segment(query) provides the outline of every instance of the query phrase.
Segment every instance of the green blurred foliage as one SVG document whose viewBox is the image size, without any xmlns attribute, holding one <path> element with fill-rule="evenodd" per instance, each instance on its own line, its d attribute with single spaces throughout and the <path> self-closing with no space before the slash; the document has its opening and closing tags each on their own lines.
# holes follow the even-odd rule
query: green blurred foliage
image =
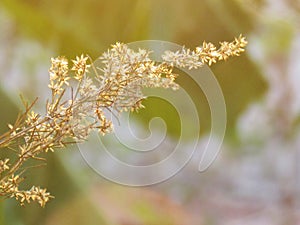
<svg viewBox="0 0 300 225">
<path fill-rule="evenodd" d="M 270 59 L 275 56 L 286 57 L 287 53 L 289 53 L 291 49 L 291 46 L 292 40 L 294 36 L 294 28 L 292 24 L 287 22 L 288 21 L 280 20 L 279 20 L 275 18 L 266 22 L 268 26 L 266 30 L 264 30 L 264 36 L 262 39 L 263 45 L 266 50 L 267 54 Z"/>
<path fill-rule="evenodd" d="M 244 9 L 239 1 L 231 0 L 226 1 L 218 0 L 189 0 L 176 2 L 169 0 L 162 1 L 138 0 L 125 1 L 121 0 L 113 0 L 109 1 L 97 0 L 76 1 L 72 0 L 54 0 L 50 1 L 42 0 L 1 0 L 0 4 L 9 14 L 13 19 L 17 35 L 36 40 L 48 48 L 54 49 L 58 55 L 73 57 L 82 53 L 86 53 L 96 58 L 112 44 L 117 41 L 128 42 L 150 39 L 167 40 L 190 47 L 194 47 L 201 44 L 203 40 L 211 41 L 215 44 L 223 40 L 230 40 L 241 33 L 245 35 L 253 29 L 255 18 Z M 99 221 L 106 221 L 105 215 L 101 215 L 101 210 L 93 210 L 93 205 L 88 204 L 86 199 L 77 200 L 74 196 L 79 197 L 81 188 L 77 187 L 76 182 L 68 176 L 61 161 L 57 156 L 48 154 L 47 167 L 35 171 L 33 178 L 29 178 L 28 182 L 48 187 L 51 193 L 57 197 L 45 209 L 41 209 L 36 205 L 21 207 L 11 200 L 2 203 L 2 224 L 44 224 L 45 220 L 49 221 L 53 216 L 54 210 L 59 222 L 65 211 L 57 212 L 63 204 L 68 203 L 65 207 L 72 216 L 70 220 L 63 224 L 95 224 L 88 219 L 94 217 Z M 243 56 L 215 65 L 212 69 L 218 80 L 224 93 L 227 107 L 228 119 L 227 137 L 235 137 L 235 123 L 239 115 L 247 106 L 251 102 L 262 96 L 266 88 L 266 84 L 262 78 L 261 73 L 245 54 Z M 174 109 L 160 100 L 150 99 L 144 102 L 147 108 L 141 112 L 139 117 L 147 126 L 150 119 L 155 116 L 160 116 L 166 121 L 170 135 L 178 136 L 180 129 L 177 115 Z M 189 87 L 187 90 L 195 101 L 201 120 L 201 131 L 204 133 L 210 130 L 210 111 L 204 95 L 197 85 L 183 73 L 177 80 L 182 87 Z M 2 133 L 7 123 L 11 123 L 17 114 L 17 109 L 1 91 L 0 93 L 1 106 L 6 109 L 1 114 L 1 122 L 0 126 Z M 151 207 L 146 200 L 131 211 L 139 215 L 146 221 L 154 216 Z M 89 218 L 81 218 L 83 214 Z M 55 224 L 50 222 L 46 224 Z"/>
</svg>

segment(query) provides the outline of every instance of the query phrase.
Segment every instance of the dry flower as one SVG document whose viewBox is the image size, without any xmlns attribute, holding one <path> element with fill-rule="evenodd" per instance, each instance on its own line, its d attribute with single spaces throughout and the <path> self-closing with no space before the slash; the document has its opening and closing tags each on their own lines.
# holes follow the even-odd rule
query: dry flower
<svg viewBox="0 0 300 225">
<path fill-rule="evenodd" d="M 25 170 L 24 163 L 29 160 L 46 160 L 40 157 L 41 153 L 53 152 L 70 144 L 83 141 L 87 138 L 91 131 L 95 130 L 104 135 L 112 131 L 113 127 L 112 121 L 105 117 L 105 111 L 112 111 L 118 113 L 125 111 L 137 111 L 143 107 L 142 100 L 146 98 L 142 92 L 142 87 L 153 87 L 170 88 L 174 90 L 179 88 L 175 81 L 177 75 L 173 73 L 174 66 L 191 69 L 201 67 L 206 63 L 211 64 L 221 60 L 225 60 L 231 56 L 237 56 L 244 51 L 247 41 L 241 36 L 232 42 L 220 42 L 221 46 L 218 50 L 213 44 L 204 42 L 201 47 L 191 50 L 183 47 L 181 51 L 173 52 L 167 51 L 162 56 L 163 62 L 156 62 L 150 59 L 151 52 L 143 49 L 136 51 L 129 48 L 126 44 L 116 43 L 99 58 L 104 66 L 98 69 L 95 79 L 89 76 L 89 68 L 92 66 L 88 64 L 89 57 L 83 54 L 72 61 L 73 65 L 69 70 L 68 60 L 64 57 L 51 58 L 51 66 L 49 70 L 50 82 L 48 86 L 52 92 L 52 97 L 46 103 L 46 115 L 41 115 L 31 109 L 36 101 L 30 105 L 22 99 L 25 107 L 25 112 L 19 115 L 14 124 L 9 126 L 9 130 L 0 137 L 0 148 L 9 148 L 16 153 L 17 159 L 0 159 L 0 195 L 5 197 L 14 198 L 19 201 L 21 205 L 35 201 L 43 207 L 53 197 L 45 189 L 34 186 L 28 190 L 19 190 L 19 185 L 24 179 L 23 174 Z M 70 80 L 77 84 L 75 89 L 69 84 Z"/>
</svg>

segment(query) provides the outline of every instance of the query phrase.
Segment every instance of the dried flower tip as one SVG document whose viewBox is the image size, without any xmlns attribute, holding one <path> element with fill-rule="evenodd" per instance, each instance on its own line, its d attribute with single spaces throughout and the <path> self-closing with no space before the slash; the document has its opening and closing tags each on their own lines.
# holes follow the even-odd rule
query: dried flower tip
<svg viewBox="0 0 300 225">
<path fill-rule="evenodd" d="M 36 113 L 33 111 L 31 111 L 31 112 L 27 114 L 27 119 L 25 121 L 27 125 L 32 125 L 38 121 L 38 120 L 40 116 L 40 115 Z"/>
<path fill-rule="evenodd" d="M 88 59 L 87 55 L 85 58 L 83 54 L 82 53 L 80 57 L 76 56 L 76 60 L 72 60 L 73 64 L 73 67 L 70 69 L 73 71 L 75 71 L 75 76 L 74 78 L 78 80 L 82 80 L 83 75 L 87 72 L 89 72 L 88 69 L 91 66 L 86 64 Z"/>
<path fill-rule="evenodd" d="M 181 68 L 196 69 L 202 67 L 206 62 L 210 66 L 218 61 L 225 60 L 232 56 L 239 56 L 243 51 L 244 53 L 244 48 L 247 44 L 246 38 L 241 35 L 232 42 L 221 42 L 218 50 L 216 46 L 209 42 L 203 42 L 201 47 L 196 47 L 195 51 L 183 47 L 182 50 L 174 52 L 166 51 L 162 56 L 163 60 L 167 63 L 172 66 L 176 66 Z"/>
<path fill-rule="evenodd" d="M 68 60 L 64 57 L 59 57 L 55 58 L 51 58 L 51 66 L 49 70 L 50 79 L 50 83 L 48 86 L 53 92 L 55 95 L 61 93 L 63 90 L 63 85 L 69 85 L 68 81 L 70 78 L 68 75 Z"/>
<path fill-rule="evenodd" d="M 50 76 L 50 80 L 63 79 L 65 78 L 68 72 L 68 60 L 64 57 L 60 57 L 62 56 L 55 58 L 51 58 L 51 66 L 49 70 Z"/>
<path fill-rule="evenodd" d="M 44 207 L 47 202 L 52 198 L 55 198 L 49 194 L 51 193 L 48 193 L 46 189 L 41 189 L 43 188 L 33 186 L 29 191 L 29 192 L 31 196 L 31 198 L 33 201 L 37 201 L 41 206 L 42 207 Z"/>
<path fill-rule="evenodd" d="M 5 171 L 9 169 L 10 168 L 8 164 L 9 160 L 7 157 L 6 159 L 2 160 L 0 160 L 0 174 Z"/>
</svg>

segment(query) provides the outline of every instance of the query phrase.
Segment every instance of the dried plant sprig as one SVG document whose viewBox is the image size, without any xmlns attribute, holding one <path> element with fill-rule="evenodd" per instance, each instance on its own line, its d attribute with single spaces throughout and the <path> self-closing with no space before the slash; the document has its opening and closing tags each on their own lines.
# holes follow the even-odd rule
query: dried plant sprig
<svg viewBox="0 0 300 225">
<path fill-rule="evenodd" d="M 193 68 L 200 68 L 206 61 L 210 65 L 220 60 L 225 60 L 231 56 L 237 56 L 243 51 L 247 43 L 244 37 L 240 36 L 233 43 L 221 42 L 221 46 L 218 50 L 210 43 L 206 43 L 192 51 L 185 48 L 177 52 L 165 52 L 162 56 L 164 61 L 159 63 L 150 59 L 150 51 L 140 49 L 136 51 L 130 49 L 126 44 L 118 43 L 114 45 L 99 58 L 103 65 L 100 69 L 88 64 L 89 56 L 82 55 L 73 60 L 71 69 L 69 69 L 69 61 L 64 57 L 52 58 L 49 73 L 50 81 L 48 86 L 52 94 L 51 99 L 46 102 L 46 115 L 41 115 L 35 112 L 32 108 L 35 103 L 29 104 L 22 99 L 26 111 L 19 115 L 14 124 L 9 126 L 9 131 L 0 136 L 0 148 L 7 148 L 13 151 L 17 157 L 13 159 L 8 158 L 0 159 L 0 196 L 14 198 L 19 201 L 21 205 L 34 201 L 39 203 L 42 207 L 53 197 L 45 189 L 33 186 L 28 190 L 19 190 L 19 184 L 25 179 L 21 176 L 27 168 L 25 163 L 31 160 L 45 161 L 41 153 L 53 152 L 70 144 L 85 141 L 93 129 L 104 135 L 112 131 L 113 127 L 112 121 L 105 116 L 106 110 L 117 114 L 123 111 L 136 111 L 143 107 L 142 100 L 147 97 L 142 94 L 142 87 L 153 87 L 170 88 L 174 90 L 179 88 L 175 81 L 177 75 L 173 73 L 173 66 Z M 88 76 L 91 66 L 97 72 L 95 77 Z"/>
<path fill-rule="evenodd" d="M 187 48 L 183 47 L 181 51 L 172 52 L 167 50 L 164 55 L 162 55 L 163 60 L 173 66 L 177 66 L 183 68 L 187 67 L 189 69 L 202 67 L 206 62 L 210 66 L 218 61 L 226 60 L 230 57 L 235 56 L 239 56 L 243 52 L 245 47 L 247 44 L 246 38 L 241 35 L 232 42 L 223 41 L 225 42 L 220 42 L 220 46 L 218 50 L 212 43 L 208 42 L 203 42 L 201 47 L 196 47 L 194 51 Z"/>
</svg>

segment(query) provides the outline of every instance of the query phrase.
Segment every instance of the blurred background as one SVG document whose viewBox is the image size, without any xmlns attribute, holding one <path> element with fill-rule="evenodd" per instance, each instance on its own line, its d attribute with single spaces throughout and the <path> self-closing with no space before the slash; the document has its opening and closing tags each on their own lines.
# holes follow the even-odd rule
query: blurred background
<svg viewBox="0 0 300 225">
<path fill-rule="evenodd" d="M 0 224 L 9 225 L 134 225 L 225 225 L 300 224 L 300 95 L 298 91 L 300 68 L 300 2 L 296 0 L 190 0 L 180 1 L 162 0 L 113 0 L 109 1 L 97 0 L 51 0 L 0 0 L 0 100 L 1 106 L 0 129 L 1 133 L 7 130 L 7 124 L 13 122 L 22 107 L 19 97 L 20 93 L 30 100 L 40 97 L 36 107 L 41 110 L 49 93 L 47 89 L 50 58 L 60 55 L 72 58 L 85 52 L 95 59 L 117 41 L 125 43 L 151 39 L 168 41 L 194 48 L 205 40 L 217 45 L 219 41 L 230 40 L 242 33 L 247 37 L 249 44 L 244 55 L 216 64 L 211 68 L 221 87 L 225 98 L 227 110 L 227 129 L 220 155 L 211 167 L 202 174 L 197 171 L 201 154 L 196 153 L 190 163 L 174 177 L 160 184 L 142 188 L 127 187 L 109 182 L 91 170 L 80 156 L 77 146 L 48 155 L 47 166 L 29 171 L 23 188 L 27 188 L 32 184 L 45 187 L 56 197 L 42 210 L 36 203 L 22 207 L 12 199 L 0 202 Z M 135 115 L 134 123 L 146 130 L 150 119 L 155 116 L 163 117 L 168 127 L 168 141 L 170 145 L 178 139 L 180 128 L 176 121 L 176 112 L 167 104 L 156 99 L 150 99 L 145 102 L 146 109 Z M 200 142 L 207 140 L 210 129 L 210 111 L 203 92 L 183 73 L 178 79 L 179 84 L 186 89 L 193 98 L 201 120 Z"/>
</svg>

